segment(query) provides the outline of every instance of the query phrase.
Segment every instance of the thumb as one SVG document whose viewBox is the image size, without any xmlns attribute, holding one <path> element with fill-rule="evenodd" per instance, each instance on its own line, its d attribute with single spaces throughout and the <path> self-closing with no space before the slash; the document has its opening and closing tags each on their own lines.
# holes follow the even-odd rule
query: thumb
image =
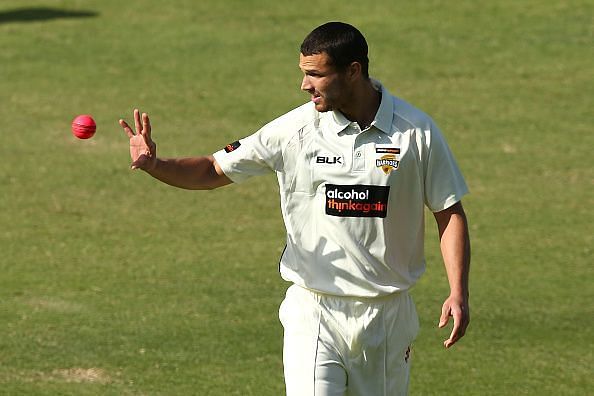
<svg viewBox="0 0 594 396">
<path fill-rule="evenodd" d="M 147 159 L 146 154 L 141 154 L 136 160 L 132 162 L 131 167 L 132 170 L 139 169 L 144 169 L 145 166 L 147 162 Z"/>
<path fill-rule="evenodd" d="M 440 318 L 438 326 L 440 328 L 442 328 L 448 323 L 450 315 L 450 310 L 445 304 L 442 308 L 442 312 Z"/>
</svg>

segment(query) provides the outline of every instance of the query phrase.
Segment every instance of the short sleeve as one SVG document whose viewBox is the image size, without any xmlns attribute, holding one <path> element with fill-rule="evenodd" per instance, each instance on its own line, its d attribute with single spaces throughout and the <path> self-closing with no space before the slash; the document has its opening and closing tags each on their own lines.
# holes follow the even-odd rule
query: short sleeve
<svg viewBox="0 0 594 396">
<path fill-rule="evenodd" d="M 279 141 L 275 136 L 274 129 L 270 125 L 264 127 L 252 135 L 229 144 L 224 148 L 213 154 L 215 159 L 227 177 L 236 183 L 240 183 L 254 176 L 262 175 L 274 171 L 278 171 L 282 162 L 282 152 Z"/>
<path fill-rule="evenodd" d="M 438 128 L 431 122 L 431 128 L 426 133 L 428 148 L 427 163 L 425 169 L 425 203 L 431 211 L 436 212 L 446 209 L 462 199 L 462 197 L 468 193 L 468 189 L 464 179 L 451 151 L 445 139 Z"/>
</svg>

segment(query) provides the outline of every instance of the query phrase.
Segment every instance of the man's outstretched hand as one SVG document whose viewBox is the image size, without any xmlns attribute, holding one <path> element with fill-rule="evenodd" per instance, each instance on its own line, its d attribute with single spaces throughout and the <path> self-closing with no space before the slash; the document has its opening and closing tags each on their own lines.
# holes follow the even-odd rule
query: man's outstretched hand
<svg viewBox="0 0 594 396">
<path fill-rule="evenodd" d="M 119 123 L 127 134 L 130 140 L 130 153 L 132 162 L 131 167 L 133 169 L 141 169 L 149 172 L 155 168 L 157 160 L 156 145 L 151 138 L 151 127 L 149 118 L 147 113 L 140 114 L 139 110 L 135 108 L 134 113 L 135 132 L 123 119 L 119 119 Z"/>
</svg>

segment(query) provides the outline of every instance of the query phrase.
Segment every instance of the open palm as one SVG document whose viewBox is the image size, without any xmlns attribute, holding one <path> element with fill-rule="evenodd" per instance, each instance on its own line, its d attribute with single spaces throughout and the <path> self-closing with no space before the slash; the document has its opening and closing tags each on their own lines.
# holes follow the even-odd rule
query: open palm
<svg viewBox="0 0 594 396">
<path fill-rule="evenodd" d="M 119 120 L 119 122 L 130 139 L 130 153 L 132 162 L 131 167 L 133 169 L 142 169 L 148 171 L 152 170 L 156 163 L 156 145 L 151 138 L 151 126 L 148 114 L 144 113 L 140 114 L 139 109 L 134 110 L 135 131 L 123 120 Z"/>
</svg>

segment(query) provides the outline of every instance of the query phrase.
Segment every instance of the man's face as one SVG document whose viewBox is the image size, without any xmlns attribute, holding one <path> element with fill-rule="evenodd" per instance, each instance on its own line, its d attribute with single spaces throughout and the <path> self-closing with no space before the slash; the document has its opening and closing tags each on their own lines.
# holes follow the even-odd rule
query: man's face
<svg viewBox="0 0 594 396">
<path fill-rule="evenodd" d="M 328 55 L 324 52 L 320 54 L 315 54 L 307 56 L 300 54 L 300 59 L 299 66 L 304 74 L 301 86 L 302 90 L 308 92 L 311 96 L 312 101 L 319 112 L 324 112 L 332 110 L 340 110 L 348 100 L 350 92 L 348 83 L 344 72 L 338 71 L 331 63 Z"/>
</svg>

